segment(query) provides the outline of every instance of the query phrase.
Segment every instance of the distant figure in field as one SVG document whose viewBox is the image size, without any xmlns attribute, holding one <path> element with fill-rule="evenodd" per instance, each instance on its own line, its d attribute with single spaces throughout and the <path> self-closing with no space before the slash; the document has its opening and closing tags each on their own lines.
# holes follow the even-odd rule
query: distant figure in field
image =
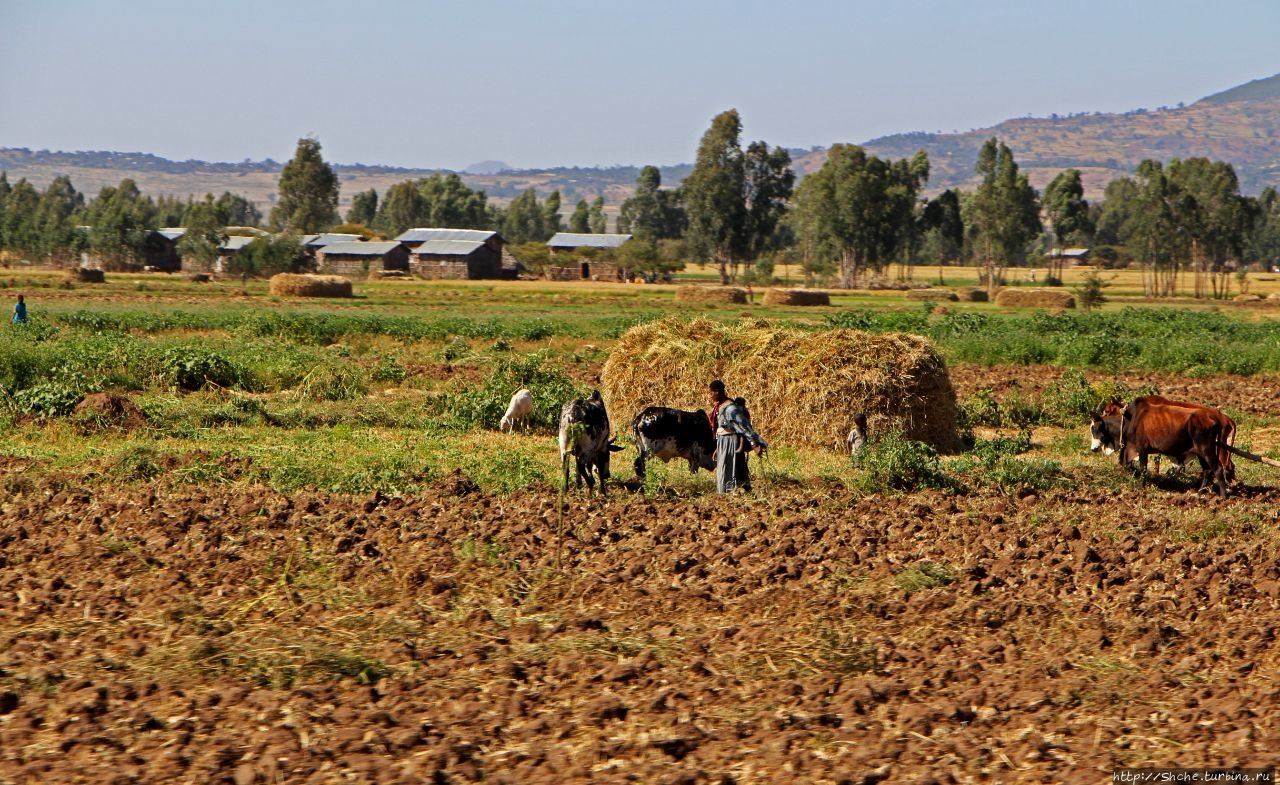
<svg viewBox="0 0 1280 785">
<path fill-rule="evenodd" d="M 847 437 L 846 442 L 846 446 L 851 456 L 856 457 L 861 454 L 865 447 L 868 440 L 867 420 L 865 414 L 859 413 L 854 416 L 853 421 L 854 425 Z"/>
<path fill-rule="evenodd" d="M 22 324 L 26 323 L 28 319 L 27 312 L 27 307 L 25 303 L 24 295 L 19 294 L 14 309 L 12 320 L 13 324 Z"/>
<path fill-rule="evenodd" d="M 1033 283 L 1036 281 L 1036 272 L 1034 268 L 1029 271 L 1029 281 Z"/>
<path fill-rule="evenodd" d="M 754 295 L 752 286 L 748 283 L 747 290 L 747 294 L 749 303 L 754 303 Z"/>
</svg>

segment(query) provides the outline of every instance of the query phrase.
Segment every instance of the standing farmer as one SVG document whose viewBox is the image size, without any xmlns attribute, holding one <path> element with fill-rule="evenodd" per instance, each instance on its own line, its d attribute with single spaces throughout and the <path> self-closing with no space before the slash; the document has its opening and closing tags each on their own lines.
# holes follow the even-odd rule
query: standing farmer
<svg viewBox="0 0 1280 785">
<path fill-rule="evenodd" d="M 14 307 L 14 313 L 12 319 L 12 323 L 17 324 L 23 324 L 27 322 L 27 307 L 25 303 L 24 295 L 19 294 L 17 301 Z"/>
<path fill-rule="evenodd" d="M 758 456 L 767 448 L 767 444 L 753 428 L 744 398 L 728 399 L 724 383 L 717 379 L 709 384 L 708 389 L 713 405 L 709 418 L 716 441 L 716 454 L 717 458 L 716 479 L 717 493 L 725 494 L 739 488 L 750 492 L 751 484 L 747 460 L 747 452 L 755 452 Z"/>
</svg>

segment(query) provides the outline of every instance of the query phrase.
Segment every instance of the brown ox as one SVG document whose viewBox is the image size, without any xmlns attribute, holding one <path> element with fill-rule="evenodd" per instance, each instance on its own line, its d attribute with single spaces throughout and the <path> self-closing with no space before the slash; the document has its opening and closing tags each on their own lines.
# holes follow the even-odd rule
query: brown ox
<svg viewBox="0 0 1280 785">
<path fill-rule="evenodd" d="M 1224 450 L 1223 427 L 1220 419 L 1201 408 L 1191 408 L 1155 402 L 1150 396 L 1137 398 L 1125 408 L 1123 416 L 1123 436 L 1120 463 L 1126 465 L 1136 462 L 1145 475 L 1148 456 L 1153 453 L 1168 456 L 1180 463 L 1193 456 L 1200 462 L 1202 469 L 1201 491 L 1213 483 L 1221 496 L 1226 496 L 1226 480 L 1223 464 L 1220 458 Z"/>
<path fill-rule="evenodd" d="M 1218 409 L 1189 402 L 1168 399 L 1161 396 L 1152 394 L 1144 397 L 1151 403 L 1203 411 L 1219 423 L 1221 430 L 1221 440 L 1218 458 L 1222 466 L 1226 483 L 1230 484 L 1235 481 L 1236 473 L 1231 448 L 1235 442 L 1236 425 L 1234 420 Z"/>
</svg>

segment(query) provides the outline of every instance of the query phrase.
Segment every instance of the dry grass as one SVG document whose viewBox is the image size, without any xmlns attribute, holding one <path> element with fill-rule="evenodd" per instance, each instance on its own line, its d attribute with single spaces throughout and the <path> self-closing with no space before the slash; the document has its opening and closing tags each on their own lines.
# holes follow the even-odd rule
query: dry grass
<svg viewBox="0 0 1280 785">
<path fill-rule="evenodd" d="M 270 278 L 270 291 L 272 295 L 281 296 L 310 297 L 352 297 L 352 282 L 345 277 L 333 275 L 314 275 L 282 273 Z"/>
<path fill-rule="evenodd" d="M 812 306 L 825 306 L 830 305 L 830 298 L 829 293 L 825 291 L 798 289 L 783 289 L 771 288 L 766 291 L 764 298 L 765 305 Z"/>
<path fill-rule="evenodd" d="M 943 359 L 923 337 L 905 334 L 873 335 L 851 330 L 836 330 L 812 333 L 780 328 L 758 319 L 727 325 L 704 319 L 689 321 L 671 318 L 633 328 L 623 335 L 603 368 L 601 388 L 614 423 L 628 423 L 644 406 L 661 405 L 692 409 L 706 405 L 706 384 L 715 377 L 725 380 L 731 395 L 745 395 L 756 427 L 764 437 L 783 444 L 841 451 L 855 413 L 866 413 L 872 432 L 901 431 L 906 438 L 924 441 L 946 451 L 957 448 L 955 395 Z"/>
<path fill-rule="evenodd" d="M 1074 296 L 1068 292 L 1056 289 L 1003 288 L 996 297 L 996 305 L 1003 307 L 1032 307 L 1056 309 L 1068 309 L 1076 307 L 1076 301 Z"/>
<path fill-rule="evenodd" d="M 746 304 L 748 300 L 745 289 L 719 286 L 680 286 L 676 292 L 675 300 L 686 302 L 739 304 Z"/>
</svg>

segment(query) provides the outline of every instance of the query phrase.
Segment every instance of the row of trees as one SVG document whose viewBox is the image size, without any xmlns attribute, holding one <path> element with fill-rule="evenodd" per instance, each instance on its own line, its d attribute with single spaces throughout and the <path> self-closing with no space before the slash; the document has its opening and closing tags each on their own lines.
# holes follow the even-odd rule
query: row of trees
<svg viewBox="0 0 1280 785">
<path fill-rule="evenodd" d="M 1183 275 L 1192 274 L 1196 296 L 1225 295 L 1230 271 L 1247 260 L 1280 265 L 1280 198 L 1274 188 L 1255 198 L 1243 196 L 1231 165 L 1202 158 L 1142 163 L 1134 175 L 1111 182 L 1100 204 L 1086 201 L 1079 171 L 1068 168 L 1040 194 L 1031 186 L 1006 145 L 994 138 L 983 144 L 976 167 L 979 182 L 972 191 L 946 191 L 929 200 L 920 198 L 929 176 L 929 161 L 923 151 L 908 160 L 882 160 L 855 145 L 834 144 L 821 168 L 797 184 L 788 151 L 759 141 L 743 146 L 741 117 L 732 109 L 715 117 L 701 140 L 692 172 L 678 188 L 664 188 L 658 168 L 647 165 L 639 174 L 634 195 L 621 204 L 616 229 L 634 236 L 618 259 L 633 270 L 662 271 L 678 268 L 686 258 L 715 264 L 726 284 L 743 272 L 768 275 L 774 258 L 798 262 L 807 275 L 849 286 L 898 262 L 909 276 L 913 264 L 968 261 L 979 266 L 992 286 L 1000 284 L 1009 265 L 1048 263 L 1050 280 L 1062 274 L 1049 249 L 1070 245 L 1093 245 L 1105 260 L 1142 265 L 1150 295 L 1172 295 Z M 257 226 L 264 219 L 251 202 L 231 193 L 199 200 L 150 199 L 128 179 L 88 200 L 61 176 L 42 192 L 23 179 L 12 186 L 0 172 L 0 249 L 59 260 L 87 250 L 111 264 L 138 258 L 151 228 L 168 225 L 188 227 L 182 250 L 198 259 L 213 258 L 229 226 Z M 396 183 L 381 197 L 373 190 L 355 194 L 343 229 L 391 238 L 414 226 L 494 229 L 515 245 L 536 246 L 563 229 L 584 234 L 608 229 L 603 198 L 577 203 L 565 227 L 559 190 L 541 199 L 529 188 L 504 207 L 489 203 L 484 192 L 469 188 L 455 173 Z M 339 180 L 323 158 L 318 140 L 301 139 L 293 159 L 284 167 L 269 227 L 294 235 L 328 230 L 338 221 Z"/>
</svg>

